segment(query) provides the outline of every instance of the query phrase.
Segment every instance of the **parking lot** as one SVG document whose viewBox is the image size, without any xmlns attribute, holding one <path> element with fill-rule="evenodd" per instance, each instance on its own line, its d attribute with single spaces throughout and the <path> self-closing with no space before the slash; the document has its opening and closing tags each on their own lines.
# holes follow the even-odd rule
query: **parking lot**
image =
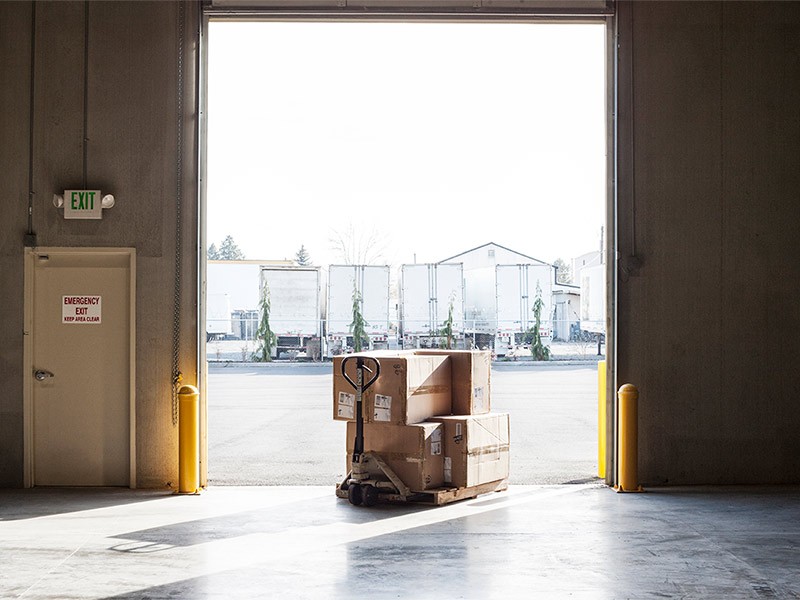
<svg viewBox="0 0 800 600">
<path fill-rule="evenodd" d="M 209 367 L 208 391 L 209 485 L 332 485 L 345 476 L 345 423 L 332 419 L 332 363 L 255 364 L 249 363 L 211 363 Z M 511 414 L 511 484 L 549 484 L 593 480 L 597 472 L 597 368 L 595 364 L 517 363 L 495 363 L 492 372 L 492 410 Z"/>
</svg>

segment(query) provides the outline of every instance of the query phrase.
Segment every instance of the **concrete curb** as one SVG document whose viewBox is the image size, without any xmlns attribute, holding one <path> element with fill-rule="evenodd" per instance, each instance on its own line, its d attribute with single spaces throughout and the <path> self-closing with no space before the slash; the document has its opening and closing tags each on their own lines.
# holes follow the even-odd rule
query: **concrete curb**
<svg viewBox="0 0 800 600">
<path fill-rule="evenodd" d="M 525 367 L 546 368 L 562 366 L 596 366 L 599 360 L 591 359 L 552 359 L 549 361 L 493 361 L 491 366 Z"/>
<path fill-rule="evenodd" d="M 215 360 L 213 361 L 207 361 L 210 368 L 217 368 L 221 369 L 228 368 L 249 368 L 260 369 L 283 368 L 299 368 L 304 367 L 309 368 L 332 369 L 332 362 L 281 362 L 277 361 L 267 362 L 247 362 L 235 361 Z"/>
<path fill-rule="evenodd" d="M 208 362 L 209 368 L 220 369 L 232 368 L 237 369 L 263 369 L 286 368 L 308 368 L 324 370 L 332 368 L 332 362 L 286 362 L 274 361 L 268 363 L 216 360 Z M 599 359 L 555 359 L 548 361 L 534 361 L 530 360 L 508 361 L 493 361 L 492 366 L 519 368 L 523 367 L 546 368 L 564 366 L 596 366 Z"/>
</svg>

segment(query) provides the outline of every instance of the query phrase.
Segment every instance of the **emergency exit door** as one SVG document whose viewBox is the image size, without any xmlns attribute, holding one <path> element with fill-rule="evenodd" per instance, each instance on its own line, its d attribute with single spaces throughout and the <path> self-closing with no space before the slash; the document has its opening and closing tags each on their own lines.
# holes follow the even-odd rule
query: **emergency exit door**
<svg viewBox="0 0 800 600">
<path fill-rule="evenodd" d="M 66 486 L 134 486 L 133 419 L 133 325 L 134 251 L 129 249 L 35 249 L 26 258 L 27 326 L 27 389 L 29 393 L 29 485 Z"/>
</svg>

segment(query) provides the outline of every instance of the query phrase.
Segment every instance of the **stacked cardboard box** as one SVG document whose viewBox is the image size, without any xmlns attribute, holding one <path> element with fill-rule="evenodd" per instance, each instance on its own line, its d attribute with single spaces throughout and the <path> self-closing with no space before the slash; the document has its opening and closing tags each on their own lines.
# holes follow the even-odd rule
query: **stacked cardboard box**
<svg viewBox="0 0 800 600">
<path fill-rule="evenodd" d="M 423 491 L 444 486 L 462 488 L 507 479 L 509 468 L 509 421 L 507 413 L 492 413 L 490 388 L 491 356 L 487 351 L 431 350 L 366 352 L 362 356 L 374 358 L 380 363 L 380 377 L 362 396 L 364 427 L 364 450 L 377 453 L 413 491 Z M 347 432 L 348 472 L 355 439 L 355 391 L 341 373 L 342 357 L 335 357 L 333 368 L 333 419 L 348 421 Z M 347 374 L 356 382 L 355 360 L 347 362 Z"/>
<path fill-rule="evenodd" d="M 507 478 L 509 471 L 509 421 L 507 413 L 488 413 L 481 415 L 460 415 L 433 417 L 431 421 L 440 423 L 444 426 L 443 437 L 443 458 L 444 480 L 458 488 L 470 487 Z"/>
<path fill-rule="evenodd" d="M 375 358 L 380 364 L 380 377 L 363 395 L 362 406 L 365 423 L 376 423 L 398 425 L 408 425 L 422 422 L 433 416 L 451 413 L 451 363 L 447 355 L 431 355 L 423 356 L 410 353 L 382 353 L 376 352 L 363 355 Z M 334 420 L 355 420 L 354 412 L 356 391 L 346 380 L 341 371 L 342 357 L 335 357 L 333 362 Z M 347 362 L 347 373 L 352 381 L 356 382 L 356 360 Z M 372 363 L 367 361 L 366 366 L 371 367 Z M 371 377 L 366 373 L 365 380 Z"/>
</svg>

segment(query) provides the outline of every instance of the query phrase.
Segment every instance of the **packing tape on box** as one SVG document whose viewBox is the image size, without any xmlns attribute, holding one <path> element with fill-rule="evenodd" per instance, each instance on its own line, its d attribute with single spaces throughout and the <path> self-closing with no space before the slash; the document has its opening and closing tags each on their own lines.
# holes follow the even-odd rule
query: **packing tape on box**
<svg viewBox="0 0 800 600">
<path fill-rule="evenodd" d="M 478 456 L 482 455 L 509 452 L 510 448 L 510 444 L 497 444 L 499 445 L 486 446 L 467 452 L 468 456 Z"/>
</svg>

